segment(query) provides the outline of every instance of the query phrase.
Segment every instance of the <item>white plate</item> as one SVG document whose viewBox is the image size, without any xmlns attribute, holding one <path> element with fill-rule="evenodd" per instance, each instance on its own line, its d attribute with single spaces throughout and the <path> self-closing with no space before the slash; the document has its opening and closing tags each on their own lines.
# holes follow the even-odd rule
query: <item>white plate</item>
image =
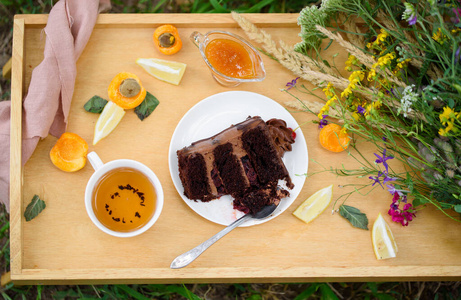
<svg viewBox="0 0 461 300">
<path fill-rule="evenodd" d="M 272 99 L 256 93 L 241 91 L 231 91 L 213 95 L 199 102 L 186 113 L 176 127 L 171 140 L 169 151 L 169 165 L 171 177 L 178 192 L 187 205 L 200 215 L 210 221 L 227 226 L 244 214 L 240 211 L 233 209 L 233 198 L 227 195 L 215 200 L 208 202 L 195 201 L 191 200 L 184 195 L 184 189 L 179 177 L 178 162 L 176 151 L 190 145 L 194 141 L 210 137 L 234 124 L 244 121 L 249 116 L 259 116 L 266 121 L 272 118 L 278 118 L 286 121 L 288 127 L 295 129 L 297 134 L 292 151 L 284 154 L 283 160 L 295 187 L 290 191 L 290 196 L 282 200 L 279 206 L 271 216 L 263 220 L 249 220 L 241 226 L 249 226 L 266 222 L 278 216 L 292 204 L 302 189 L 308 168 L 308 155 L 306 143 L 303 134 L 296 121 L 286 109 Z"/>
</svg>

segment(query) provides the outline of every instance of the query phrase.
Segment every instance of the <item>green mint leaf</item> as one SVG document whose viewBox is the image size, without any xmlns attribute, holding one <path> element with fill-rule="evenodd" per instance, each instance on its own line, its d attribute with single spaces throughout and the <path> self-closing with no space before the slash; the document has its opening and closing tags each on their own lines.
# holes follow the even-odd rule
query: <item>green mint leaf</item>
<svg viewBox="0 0 461 300">
<path fill-rule="evenodd" d="M 417 206 L 423 205 L 427 203 L 429 203 L 429 201 L 421 197 L 417 197 L 413 199 L 412 203 L 414 207 L 419 207 Z"/>
<path fill-rule="evenodd" d="M 96 95 L 95 95 L 85 103 L 84 108 L 87 111 L 93 113 L 101 113 L 103 110 L 108 101 Z"/>
<path fill-rule="evenodd" d="M 346 205 L 341 205 L 339 209 L 339 211 L 340 215 L 348 220 L 352 225 L 353 226 L 362 229 L 368 230 L 368 220 L 367 216 L 358 209 L 354 207 Z"/>
<path fill-rule="evenodd" d="M 27 207 L 24 213 L 24 216 L 27 222 L 33 219 L 44 209 L 45 209 L 46 205 L 44 201 L 40 199 L 38 195 L 34 195 L 31 201 Z"/>
<path fill-rule="evenodd" d="M 461 213 L 461 205 L 456 205 L 455 204 L 454 209 L 457 213 Z"/>
<path fill-rule="evenodd" d="M 153 95 L 148 92 L 147 92 L 145 98 L 141 104 L 136 107 L 134 111 L 138 117 L 141 121 L 148 117 L 155 109 L 159 104 L 159 100 Z"/>
</svg>

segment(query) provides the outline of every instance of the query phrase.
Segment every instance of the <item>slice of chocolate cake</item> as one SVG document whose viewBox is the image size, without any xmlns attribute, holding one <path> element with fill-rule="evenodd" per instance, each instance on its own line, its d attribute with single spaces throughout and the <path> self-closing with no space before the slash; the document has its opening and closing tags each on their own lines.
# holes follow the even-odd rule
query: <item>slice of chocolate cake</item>
<svg viewBox="0 0 461 300">
<path fill-rule="evenodd" d="M 185 196 L 192 200 L 198 200 L 206 202 L 227 194 L 235 198 L 233 207 L 247 213 L 255 213 L 264 206 L 278 201 L 282 198 L 289 196 L 289 192 L 278 186 L 278 180 L 285 180 L 287 188 L 293 189 L 293 185 L 288 172 L 281 158 L 286 151 L 291 151 L 291 145 L 294 141 L 291 129 L 287 128 L 285 121 L 278 119 L 274 119 L 264 122 L 260 117 L 256 116 L 234 125 L 209 138 L 194 142 L 189 146 L 177 151 L 179 168 L 179 176 L 183 185 Z"/>
</svg>

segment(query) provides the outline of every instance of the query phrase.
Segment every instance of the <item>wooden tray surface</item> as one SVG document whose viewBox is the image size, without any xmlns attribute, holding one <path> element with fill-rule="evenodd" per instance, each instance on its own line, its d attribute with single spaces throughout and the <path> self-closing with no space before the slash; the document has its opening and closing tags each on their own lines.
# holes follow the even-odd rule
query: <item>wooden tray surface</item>
<svg viewBox="0 0 461 300">
<path fill-rule="evenodd" d="M 371 232 L 354 228 L 338 214 L 330 214 L 331 207 L 308 226 L 292 215 L 296 207 L 316 191 L 331 184 L 335 184 L 334 199 L 351 189 L 337 187 L 362 180 L 323 173 L 308 178 L 298 198 L 282 215 L 261 225 L 237 229 L 213 246 L 186 268 L 171 271 L 169 265 L 175 257 L 204 241 L 223 228 L 199 216 L 186 205 L 174 187 L 168 169 L 168 147 L 175 127 L 186 112 L 202 99 L 217 93 L 232 90 L 252 91 L 269 97 L 282 104 L 294 99 L 280 90 L 295 77 L 275 61 L 264 55 L 267 77 L 262 83 L 247 83 L 231 89 L 220 86 L 212 78 L 196 47 L 189 40 L 189 35 L 196 30 L 202 33 L 215 29 L 223 29 L 246 37 L 229 14 L 171 14 L 115 15 L 100 15 L 90 40 L 77 63 L 78 72 L 69 121 L 68 131 L 77 133 L 91 143 L 97 115 L 84 112 L 83 105 L 93 95 L 106 96 L 108 84 L 114 75 L 122 71 L 137 73 L 146 88 L 160 100 L 160 104 L 151 116 L 142 122 L 129 110 L 116 129 L 96 146 L 90 145 L 90 151 L 96 151 L 104 162 L 122 158 L 139 160 L 154 170 L 162 183 L 165 197 L 163 212 L 155 225 L 145 233 L 137 237 L 123 239 L 110 236 L 97 229 L 87 216 L 84 204 L 84 188 L 93 171 L 89 164 L 76 173 L 65 173 L 52 166 L 48 153 L 57 139 L 51 136 L 43 139 L 26 165 L 21 168 L 21 102 L 27 91 L 32 71 L 42 60 L 45 40 L 42 30 L 47 22 L 47 15 L 20 15 L 15 18 L 12 80 L 11 195 L 11 278 L 16 283 L 104 283 L 271 282 L 413 280 L 460 280 L 461 274 L 461 224 L 451 221 L 431 207 L 421 210 L 408 228 L 389 222 L 399 246 L 398 258 L 381 261 L 376 260 L 371 243 Z M 345 153 L 333 154 L 319 146 L 317 125 L 309 123 L 314 117 L 308 113 L 292 112 L 306 138 L 310 158 L 309 173 L 319 171 L 325 166 L 353 168 L 357 162 Z M 151 77 L 134 63 L 138 57 L 155 57 L 183 62 L 188 65 L 180 86 L 174 86 Z M 291 45 L 299 41 L 295 14 L 249 14 L 248 18 L 273 36 L 275 40 L 282 39 Z M 163 56 L 154 49 L 152 35 L 155 27 L 168 23 L 177 25 L 184 45 L 180 52 L 170 57 Z M 348 200 L 348 204 L 358 207 L 368 215 L 371 226 L 379 212 L 386 216 L 391 199 L 388 192 L 379 188 L 366 196 L 355 195 Z M 36 219 L 26 223 L 22 213 L 34 194 L 38 194 L 46 201 L 47 207 Z M 334 45 L 327 51 L 332 54 L 339 52 L 336 63 L 346 60 L 346 54 Z M 364 147 L 364 152 L 372 158 L 372 148 Z"/>
</svg>

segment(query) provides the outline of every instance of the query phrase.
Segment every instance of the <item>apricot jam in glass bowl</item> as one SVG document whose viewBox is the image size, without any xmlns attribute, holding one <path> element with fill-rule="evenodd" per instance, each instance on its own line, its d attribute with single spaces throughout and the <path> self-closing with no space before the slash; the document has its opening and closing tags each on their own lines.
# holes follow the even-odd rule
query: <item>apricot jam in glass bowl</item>
<svg viewBox="0 0 461 300">
<path fill-rule="evenodd" d="M 192 32 L 190 38 L 199 49 L 203 58 L 210 70 L 215 80 L 222 85 L 230 87 L 238 85 L 243 82 L 258 82 L 263 80 L 266 74 L 262 60 L 257 50 L 250 44 L 238 35 L 223 31 L 210 31 L 204 35 L 198 32 Z"/>
</svg>

